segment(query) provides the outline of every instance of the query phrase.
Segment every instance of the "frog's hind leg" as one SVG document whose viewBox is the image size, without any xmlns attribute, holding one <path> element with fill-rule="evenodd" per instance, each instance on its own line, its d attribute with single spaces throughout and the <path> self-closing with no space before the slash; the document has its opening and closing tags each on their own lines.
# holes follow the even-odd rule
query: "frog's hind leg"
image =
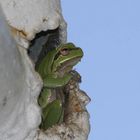
<svg viewBox="0 0 140 140">
<path fill-rule="evenodd" d="M 45 130 L 50 127 L 51 127 L 56 124 L 59 123 L 61 117 L 62 120 L 63 110 L 63 109 L 61 101 L 57 99 L 58 100 L 55 100 L 47 105 L 47 107 L 42 110 L 42 121 L 41 128 Z"/>
</svg>

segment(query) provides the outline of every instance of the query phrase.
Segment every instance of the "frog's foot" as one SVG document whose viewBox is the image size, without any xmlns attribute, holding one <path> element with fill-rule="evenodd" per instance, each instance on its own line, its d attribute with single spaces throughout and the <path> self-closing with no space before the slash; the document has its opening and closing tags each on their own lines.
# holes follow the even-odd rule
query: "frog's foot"
<svg viewBox="0 0 140 140">
<path fill-rule="evenodd" d="M 73 80 L 78 83 L 81 83 L 81 76 L 76 70 L 72 70 L 71 69 L 70 74 L 72 74 L 72 80 Z"/>
<path fill-rule="evenodd" d="M 63 117 L 62 118 L 63 113 L 63 109 L 61 101 L 57 99 L 58 100 L 55 100 L 47 105 L 47 107 L 42 110 L 42 122 L 40 126 L 41 129 L 45 130 L 60 122 L 60 121 Z"/>
</svg>

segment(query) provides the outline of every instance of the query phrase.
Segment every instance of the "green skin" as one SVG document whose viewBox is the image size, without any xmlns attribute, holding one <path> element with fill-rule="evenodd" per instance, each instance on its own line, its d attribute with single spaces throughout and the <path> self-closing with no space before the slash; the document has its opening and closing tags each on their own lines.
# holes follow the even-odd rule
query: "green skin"
<svg viewBox="0 0 140 140">
<path fill-rule="evenodd" d="M 36 68 L 36 70 L 40 75 L 42 77 L 43 83 L 43 89 L 40 95 L 38 100 L 39 104 L 42 109 L 42 122 L 40 126 L 41 128 L 45 130 L 55 124 L 60 122 L 61 119 L 62 121 L 63 115 L 63 109 L 61 100 L 57 99 L 54 100 L 50 102 L 50 98 L 54 92 L 55 89 L 58 88 L 64 87 L 74 75 L 72 71 L 71 73 L 73 66 L 74 66 L 80 61 L 83 55 L 82 49 L 75 46 L 75 45 L 71 43 L 66 43 L 68 44 L 62 44 L 58 47 L 48 52 L 48 53 L 39 64 Z"/>
</svg>

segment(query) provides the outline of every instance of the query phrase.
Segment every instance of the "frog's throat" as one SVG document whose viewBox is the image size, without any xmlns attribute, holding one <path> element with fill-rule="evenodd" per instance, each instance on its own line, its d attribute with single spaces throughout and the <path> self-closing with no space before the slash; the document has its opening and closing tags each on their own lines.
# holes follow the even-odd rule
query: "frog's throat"
<svg viewBox="0 0 140 140">
<path fill-rule="evenodd" d="M 81 57 L 76 57 L 78 58 L 71 59 L 61 64 L 61 65 L 57 67 L 57 71 L 60 72 L 65 72 L 63 73 L 67 72 L 66 73 L 72 70 L 72 69 L 81 59 Z"/>
</svg>

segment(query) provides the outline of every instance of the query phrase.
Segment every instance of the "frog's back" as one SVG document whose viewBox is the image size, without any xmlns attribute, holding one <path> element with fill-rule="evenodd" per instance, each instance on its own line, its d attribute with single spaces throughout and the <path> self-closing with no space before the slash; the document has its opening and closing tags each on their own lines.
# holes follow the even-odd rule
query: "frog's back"
<svg viewBox="0 0 140 140">
<path fill-rule="evenodd" d="M 44 78 L 46 75 L 51 74 L 52 70 L 52 67 L 55 56 L 55 50 L 53 50 L 48 53 L 47 54 L 42 60 L 36 67 L 36 71 L 39 73 L 42 78 Z"/>
</svg>

